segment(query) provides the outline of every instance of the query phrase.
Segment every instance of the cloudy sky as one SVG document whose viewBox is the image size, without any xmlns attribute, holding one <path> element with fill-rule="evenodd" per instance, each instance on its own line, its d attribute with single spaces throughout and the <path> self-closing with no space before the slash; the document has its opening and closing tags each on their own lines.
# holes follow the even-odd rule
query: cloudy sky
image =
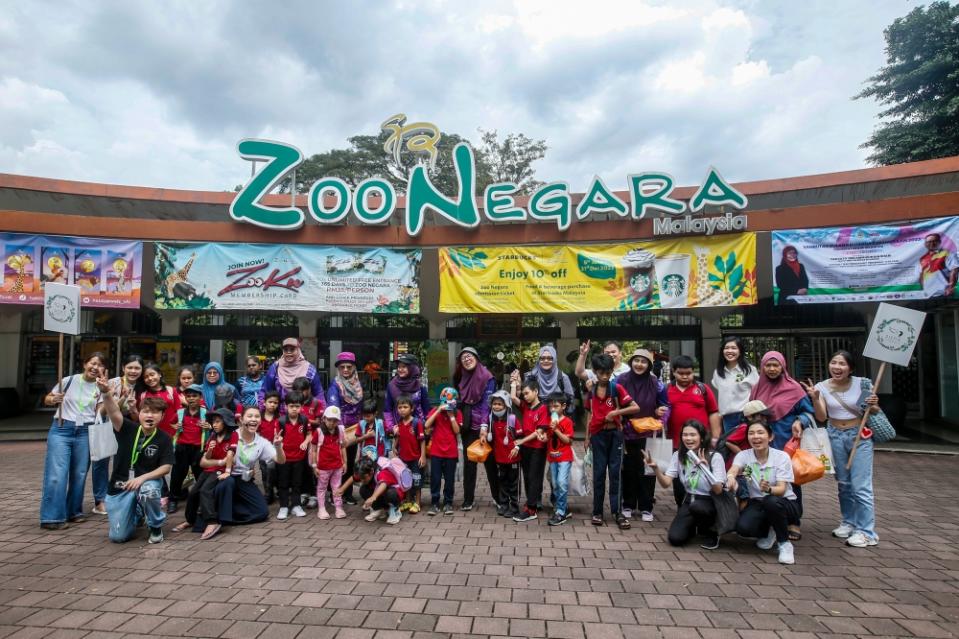
<svg viewBox="0 0 959 639">
<path fill-rule="evenodd" d="M 477 140 L 477 127 L 546 138 L 550 150 L 538 166 L 539 179 L 568 181 L 580 192 L 597 173 L 613 188 L 625 188 L 626 174 L 650 169 L 670 172 L 684 185 L 698 182 L 712 163 L 731 181 L 771 178 L 864 167 L 867 151 L 858 148 L 875 126 L 876 103 L 850 99 L 884 62 L 882 29 L 917 3 L 868 0 L 787 0 L 655 2 L 590 0 L 396 1 L 374 2 L 8 2 L 0 15 L 0 172 L 123 184 L 226 191 L 249 176 L 249 166 L 236 155 L 235 144 L 242 137 L 263 137 L 293 143 L 308 154 L 344 146 L 348 135 L 376 132 L 383 119 L 399 111 Z"/>
</svg>

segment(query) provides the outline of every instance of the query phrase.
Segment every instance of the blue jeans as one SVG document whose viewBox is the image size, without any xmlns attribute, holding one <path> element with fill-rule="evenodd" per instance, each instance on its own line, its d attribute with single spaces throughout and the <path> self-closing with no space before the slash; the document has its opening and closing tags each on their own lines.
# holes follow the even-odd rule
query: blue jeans
<svg viewBox="0 0 959 639">
<path fill-rule="evenodd" d="M 92 487 L 95 504 L 99 504 L 105 500 L 107 492 L 110 472 L 110 463 L 112 456 L 92 463 Z"/>
<path fill-rule="evenodd" d="M 109 524 L 109 540 L 118 543 L 126 542 L 133 537 L 137 524 L 141 518 L 145 518 L 148 526 L 152 528 L 160 528 L 165 523 L 167 516 L 161 505 L 161 496 L 163 484 L 162 479 L 154 479 L 143 482 L 138 492 L 124 491 L 116 495 L 107 495 L 106 502 Z"/>
<path fill-rule="evenodd" d="M 847 471 L 846 466 L 853 447 L 857 429 L 851 428 L 841 430 L 829 425 L 828 430 L 834 461 L 835 475 L 838 485 L 838 493 L 842 522 L 852 527 L 857 531 L 872 539 L 878 539 L 875 529 L 875 516 L 873 486 L 873 443 L 871 439 L 860 439 L 851 469 Z"/>
<path fill-rule="evenodd" d="M 609 500 L 611 513 L 614 517 L 621 512 L 621 472 L 623 457 L 623 432 L 619 429 L 602 430 L 589 438 L 593 459 L 593 511 L 592 515 L 602 517 L 603 511 L 603 501 L 605 496 L 607 472 L 609 479 Z"/>
<path fill-rule="evenodd" d="M 566 461 L 562 462 L 550 462 L 550 475 L 552 486 L 552 492 L 551 497 L 556 513 L 560 515 L 565 515 L 569 512 L 567 502 L 572 462 Z"/>
<path fill-rule="evenodd" d="M 88 430 L 88 425 L 78 425 L 65 419 L 60 427 L 55 418 L 48 434 L 40 510 L 40 523 L 62 523 L 83 513 L 83 494 L 90 461 Z"/>
<path fill-rule="evenodd" d="M 745 420 L 742 412 L 741 412 L 727 414 L 722 416 L 722 423 L 723 433 L 727 433 L 746 421 Z"/>
</svg>

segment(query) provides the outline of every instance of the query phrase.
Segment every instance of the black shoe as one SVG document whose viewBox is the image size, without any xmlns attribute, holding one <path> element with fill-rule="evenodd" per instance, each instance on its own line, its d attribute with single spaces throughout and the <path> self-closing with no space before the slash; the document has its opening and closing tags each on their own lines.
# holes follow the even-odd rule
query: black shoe
<svg viewBox="0 0 959 639">
<path fill-rule="evenodd" d="M 472 510 L 474 506 L 472 502 L 464 502 L 461 507 L 461 511 L 467 512 Z"/>
<path fill-rule="evenodd" d="M 621 513 L 616 515 L 616 523 L 620 530 L 630 530 L 631 526 L 630 520 Z"/>
<path fill-rule="evenodd" d="M 555 514 L 548 520 L 548 525 L 553 526 L 558 526 L 563 524 L 567 521 L 567 517 L 563 515 Z"/>
<path fill-rule="evenodd" d="M 176 513 L 178 509 L 178 505 L 177 501 L 173 500 L 169 500 L 167 507 L 167 513 L 172 514 Z"/>
<path fill-rule="evenodd" d="M 501 504 L 497 505 L 496 510 L 497 516 L 502 516 L 500 517 L 506 516 L 509 511 L 509 508 L 504 505 Z"/>
<path fill-rule="evenodd" d="M 65 522 L 56 522 L 54 523 L 41 523 L 40 527 L 47 530 L 61 530 L 66 529 L 70 526 Z"/>
<path fill-rule="evenodd" d="M 357 503 L 356 499 L 351 495 L 350 496 L 346 496 L 344 497 L 344 501 L 346 504 L 355 506 Z"/>
<path fill-rule="evenodd" d="M 517 522 L 523 522 L 535 520 L 537 519 L 537 511 L 534 509 L 532 509 L 527 506 L 519 513 L 512 519 Z"/>
<path fill-rule="evenodd" d="M 428 511 L 426 512 L 430 516 L 434 516 L 439 514 L 440 513 L 440 509 L 438 505 L 432 505 Z"/>
<path fill-rule="evenodd" d="M 446 515 L 452 515 L 454 514 L 454 510 L 452 504 L 446 504 L 443 509 L 443 514 Z"/>
<path fill-rule="evenodd" d="M 701 544 L 701 548 L 708 550 L 714 550 L 719 548 L 720 542 L 718 535 L 711 535 L 706 537 L 704 543 Z"/>
<path fill-rule="evenodd" d="M 569 520 L 573 518 L 573 516 L 571 512 L 567 511 L 564 516 L 565 521 L 566 520 Z"/>
</svg>

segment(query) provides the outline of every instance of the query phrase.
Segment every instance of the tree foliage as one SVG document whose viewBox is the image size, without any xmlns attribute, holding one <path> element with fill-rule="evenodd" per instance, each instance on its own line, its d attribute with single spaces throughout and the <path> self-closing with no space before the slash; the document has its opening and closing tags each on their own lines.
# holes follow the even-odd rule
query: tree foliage
<svg viewBox="0 0 959 639">
<path fill-rule="evenodd" d="M 875 150 L 867 159 L 874 164 L 885 165 L 959 155 L 959 5 L 951 6 L 949 2 L 941 1 L 913 10 L 905 16 L 897 19 L 885 30 L 887 64 L 867 81 L 867 86 L 856 98 L 874 98 L 887 107 L 879 113 L 883 119 L 863 147 Z"/>
<path fill-rule="evenodd" d="M 532 163 L 544 157 L 547 147 L 545 140 L 533 140 L 523 134 L 508 133 L 501 142 L 496 131 L 487 131 L 480 129 L 481 139 L 480 151 L 485 168 L 492 182 L 511 182 L 519 186 L 520 193 L 529 194 L 544 183 L 535 179 L 535 170 Z"/>
</svg>

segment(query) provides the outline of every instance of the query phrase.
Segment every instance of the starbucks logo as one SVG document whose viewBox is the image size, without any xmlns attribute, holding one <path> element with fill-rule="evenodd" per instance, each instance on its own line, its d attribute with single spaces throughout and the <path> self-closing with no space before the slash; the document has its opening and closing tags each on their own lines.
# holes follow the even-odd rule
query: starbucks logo
<svg viewBox="0 0 959 639">
<path fill-rule="evenodd" d="M 669 297 L 680 297 L 685 293 L 687 284 L 686 285 L 686 280 L 682 275 L 676 274 L 669 274 L 662 278 L 663 289 L 662 293 Z"/>
<path fill-rule="evenodd" d="M 650 286 L 651 282 L 651 278 L 647 275 L 643 273 L 639 273 L 630 278 L 629 284 L 632 289 L 636 291 L 646 291 Z"/>
<path fill-rule="evenodd" d="M 896 352 L 903 352 L 908 351 L 916 339 L 916 331 L 914 327 L 906 321 L 899 319 L 888 319 L 881 322 L 877 328 L 876 337 L 878 343 L 888 350 Z"/>
<path fill-rule="evenodd" d="M 75 318 L 76 312 L 76 308 L 73 303 L 67 296 L 56 294 L 49 297 L 46 306 L 49 316 L 58 322 L 65 323 L 71 322 Z"/>
</svg>

